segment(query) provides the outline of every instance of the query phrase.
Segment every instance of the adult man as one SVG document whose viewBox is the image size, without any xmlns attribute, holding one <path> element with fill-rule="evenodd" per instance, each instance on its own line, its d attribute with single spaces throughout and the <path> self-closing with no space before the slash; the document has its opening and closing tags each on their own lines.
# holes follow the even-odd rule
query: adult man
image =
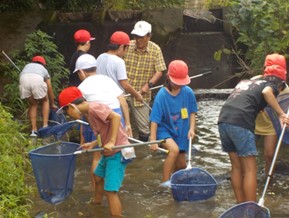
<svg viewBox="0 0 289 218">
<path fill-rule="evenodd" d="M 151 30 L 152 32 L 151 24 L 145 21 L 140 21 L 135 24 L 134 28 L 131 33 L 134 37 L 134 40 L 131 40 L 130 45 L 126 54 L 124 58 L 126 65 L 129 82 L 135 90 L 140 91 L 146 103 L 149 103 L 151 99 L 151 94 L 149 90 L 153 85 L 157 83 L 162 76 L 162 71 L 166 70 L 166 66 L 164 60 L 162 52 L 159 46 L 153 42 L 150 41 L 151 37 Z M 150 133 L 149 128 L 149 118 L 148 120 L 150 110 L 147 106 L 140 102 L 137 102 L 136 100 L 130 97 L 127 99 L 132 113 L 136 122 L 139 134 L 139 139 L 143 141 L 147 141 Z"/>
<path fill-rule="evenodd" d="M 72 56 L 70 62 L 69 70 L 70 70 L 69 82 L 69 86 L 78 86 L 84 78 L 76 73 L 74 73 L 76 60 L 82 55 L 88 52 L 91 46 L 90 40 L 91 41 L 96 39 L 92 37 L 91 37 L 90 33 L 86 30 L 82 29 L 78 30 L 74 33 L 74 39 L 76 46 L 76 50 Z"/>
</svg>

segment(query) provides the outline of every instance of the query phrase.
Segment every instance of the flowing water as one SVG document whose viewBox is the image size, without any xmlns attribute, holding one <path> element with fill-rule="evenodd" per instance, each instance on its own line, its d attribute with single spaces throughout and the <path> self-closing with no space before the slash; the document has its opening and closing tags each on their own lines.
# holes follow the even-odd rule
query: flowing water
<svg viewBox="0 0 289 218">
<path fill-rule="evenodd" d="M 224 102 L 223 100 L 209 99 L 199 101 L 199 110 L 197 120 L 197 137 L 193 145 L 194 147 L 192 154 L 192 165 L 208 171 L 214 176 L 218 183 L 217 190 L 215 196 L 205 201 L 183 202 L 175 202 L 172 196 L 171 190 L 159 187 L 162 175 L 162 167 L 165 156 L 163 153 L 152 153 L 147 146 L 137 147 L 136 150 L 137 157 L 133 162 L 128 165 L 124 182 L 119 194 L 123 205 L 123 216 L 130 218 L 176 218 L 178 217 L 215 218 L 235 204 L 235 199 L 232 190 L 229 178 L 230 163 L 227 154 L 222 152 L 216 123 L 220 108 Z M 89 171 L 92 158 L 92 154 L 82 154 L 77 157 L 77 164 L 75 174 L 74 189 L 71 195 L 60 204 L 54 206 L 43 201 L 37 192 L 30 198 L 34 202 L 34 206 L 31 210 L 31 216 L 40 218 L 46 213 L 51 217 L 68 218 L 73 217 L 94 218 L 110 218 L 107 200 L 105 200 L 102 206 L 93 205 L 90 201 L 93 194 L 91 186 Z M 268 189 L 265 199 L 264 205 L 269 208 L 272 217 L 289 217 L 289 213 L 288 209 L 289 205 L 289 183 L 288 166 L 285 160 L 289 156 L 288 151 L 288 147 L 282 145 L 278 158 L 278 162 L 282 163 L 278 169 L 281 173 L 276 173 L 272 184 Z M 263 192 L 265 181 L 263 167 L 263 151 L 260 140 L 258 144 L 260 154 L 258 158 L 258 200 Z M 36 187 L 36 183 L 32 184 Z"/>
</svg>

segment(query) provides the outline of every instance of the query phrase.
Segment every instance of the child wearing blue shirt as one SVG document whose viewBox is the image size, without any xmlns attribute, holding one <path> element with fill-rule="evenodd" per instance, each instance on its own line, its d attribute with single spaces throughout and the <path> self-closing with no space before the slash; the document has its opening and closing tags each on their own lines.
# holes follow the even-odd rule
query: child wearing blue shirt
<svg viewBox="0 0 289 218">
<path fill-rule="evenodd" d="M 150 117 L 151 124 L 150 125 L 150 140 L 152 141 L 158 139 L 166 139 L 166 142 L 162 146 L 169 151 L 164 163 L 163 170 L 163 185 L 166 186 L 170 178 L 171 174 L 175 171 L 186 168 L 186 159 L 185 154 L 188 150 L 189 138 L 194 138 L 195 134 L 195 128 L 196 120 L 195 115 L 198 110 L 195 95 L 191 88 L 187 86 L 190 82 L 190 79 L 188 75 L 188 68 L 185 62 L 178 60 L 174 60 L 169 64 L 167 78 L 164 87 L 160 89 L 155 98 Z M 157 143 L 150 146 L 152 150 L 156 150 L 158 147 Z"/>
</svg>

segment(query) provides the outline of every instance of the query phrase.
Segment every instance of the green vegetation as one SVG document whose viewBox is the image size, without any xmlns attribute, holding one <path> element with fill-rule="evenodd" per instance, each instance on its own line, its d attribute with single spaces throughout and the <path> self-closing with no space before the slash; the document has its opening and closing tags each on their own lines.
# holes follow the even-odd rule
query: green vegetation
<svg viewBox="0 0 289 218">
<path fill-rule="evenodd" d="M 9 217 L 13 218 L 20 217 L 29 217 L 28 213 L 31 203 L 27 198 L 32 189 L 25 184 L 26 172 L 30 169 L 30 165 L 28 160 L 26 156 L 26 149 L 28 144 L 27 137 L 21 133 L 24 127 L 20 125 L 15 121 L 13 121 L 12 115 L 0 104 L 0 150 L 0 196 L 0 217 Z"/>
<path fill-rule="evenodd" d="M 129 0 L 131 1 L 123 0 L 107 0 L 105 1 L 104 2 L 104 8 L 106 8 L 116 10 L 130 10 L 128 9 L 137 10 L 143 10 L 159 8 L 170 8 L 174 7 L 183 6 L 185 1 L 185 0 L 138 0 Z"/>
<path fill-rule="evenodd" d="M 31 8 L 33 8 L 35 1 L 36 0 L 24 0 L 26 1 L 20 0 L 2 0 L 0 6 L 0 12 L 20 12 L 22 11 L 31 10 Z"/>
<path fill-rule="evenodd" d="M 18 68 L 22 69 L 27 63 L 31 62 L 32 57 L 36 55 L 42 55 L 46 60 L 47 64 L 46 68 L 50 74 L 53 88 L 55 96 L 58 96 L 58 93 L 62 90 L 64 86 L 63 81 L 67 81 L 69 73 L 68 69 L 64 67 L 65 63 L 63 55 L 58 52 L 57 47 L 54 43 L 52 37 L 51 37 L 42 31 L 38 30 L 30 34 L 29 34 L 25 42 L 25 47 L 23 52 L 14 52 L 11 57 L 14 61 Z M 18 90 L 19 80 L 19 72 L 9 61 L 3 62 L 0 68 L 9 82 L 4 86 L 4 90 L 2 102 L 13 110 L 10 111 L 15 115 L 20 115 L 24 112 L 27 107 L 26 102 L 21 100 L 19 94 Z"/>
<path fill-rule="evenodd" d="M 129 0 L 131 1 L 125 0 L 69 0 L 65 1 L 53 0 L 41 0 L 37 1 L 33 0 L 29 0 L 25 1 L 21 0 L 5 0 L 0 6 L 0 12 L 26 11 L 39 7 L 48 10 L 56 10 L 64 12 L 90 12 L 97 8 L 104 8 L 105 10 L 109 9 L 118 10 L 126 10 L 130 9 L 135 10 L 144 10 L 158 8 L 162 8 L 182 6 L 186 0 Z"/>
<path fill-rule="evenodd" d="M 288 52 L 289 42 L 289 27 L 288 18 L 289 2 L 280 0 L 269 1 L 263 0 L 232 0 L 230 19 L 231 24 L 234 30 L 233 34 L 236 40 L 236 49 L 239 55 L 244 58 L 243 64 L 245 69 L 248 68 L 255 74 L 259 74 L 263 67 L 265 56 L 270 53 L 276 52 L 284 55 Z"/>
</svg>

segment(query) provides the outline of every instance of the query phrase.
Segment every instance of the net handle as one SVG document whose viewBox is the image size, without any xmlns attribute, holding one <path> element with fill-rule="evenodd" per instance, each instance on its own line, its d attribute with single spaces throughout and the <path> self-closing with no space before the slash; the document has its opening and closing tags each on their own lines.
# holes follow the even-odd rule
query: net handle
<svg viewBox="0 0 289 218">
<path fill-rule="evenodd" d="M 130 137 L 128 137 L 129 140 L 140 143 L 142 143 L 144 142 L 137 139 Z M 159 147 L 156 149 L 158 150 L 168 154 L 169 152 L 170 151 Z"/>
<path fill-rule="evenodd" d="M 189 148 L 188 157 L 188 161 L 186 169 L 191 169 L 192 167 L 191 163 L 192 157 L 191 158 L 192 154 L 192 150 L 191 152 L 192 148 L 192 137 L 190 137 L 189 140 Z"/>
<path fill-rule="evenodd" d="M 204 73 L 199 74 L 189 77 L 191 79 L 197 78 L 203 76 L 210 74 L 212 74 L 212 73 L 211 69 L 210 71 L 208 71 Z M 155 86 L 149 89 L 149 91 L 151 91 L 157 89 L 158 89 L 164 86 L 165 85 L 157 85 L 159 86 Z M 132 96 L 130 95 L 132 94 L 128 94 L 124 95 L 124 97 Z"/>
<path fill-rule="evenodd" d="M 121 145 L 112 147 L 112 150 L 120 149 L 124 148 L 133 147 L 144 145 L 155 144 L 163 143 L 166 141 L 164 140 L 155 140 L 157 141 L 145 142 L 137 143 L 126 145 Z M 72 154 L 76 155 L 85 153 L 94 152 L 100 152 L 106 150 L 103 148 L 94 148 L 96 149 L 92 149 L 76 151 Z"/>
<path fill-rule="evenodd" d="M 278 141 L 275 151 L 274 155 L 270 168 L 266 181 L 262 195 L 260 199 L 259 200 L 258 205 L 263 207 L 264 205 L 264 201 L 267 189 L 270 181 L 277 157 L 281 146 L 284 135 L 287 126 L 288 125 L 284 124 L 280 135 Z M 289 107 L 288 107 L 286 115 L 286 118 L 288 118 L 289 114 Z"/>
</svg>

